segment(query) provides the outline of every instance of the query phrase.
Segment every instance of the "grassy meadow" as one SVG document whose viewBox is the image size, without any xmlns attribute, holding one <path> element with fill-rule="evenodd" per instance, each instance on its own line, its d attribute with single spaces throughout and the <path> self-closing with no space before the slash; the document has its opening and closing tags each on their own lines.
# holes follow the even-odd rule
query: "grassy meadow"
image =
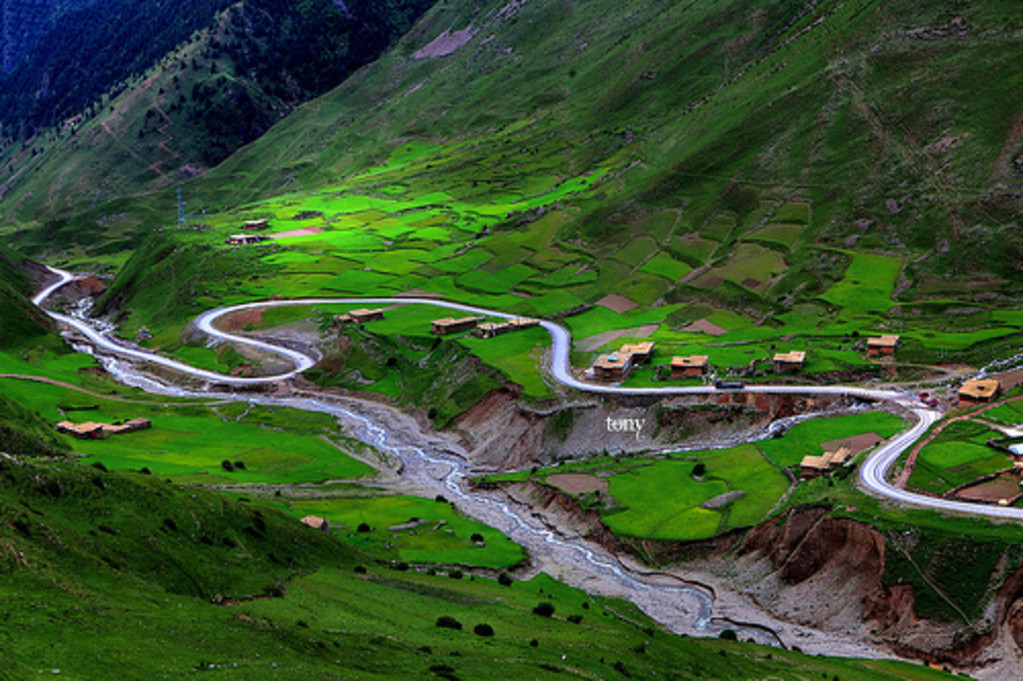
<svg viewBox="0 0 1023 681">
<path fill-rule="evenodd" d="M 873 432 L 887 439 L 904 429 L 905 421 L 886 412 L 865 412 L 804 421 L 788 429 L 782 436 L 724 449 L 712 449 L 652 456 L 642 454 L 624 458 L 603 456 L 531 470 L 481 476 L 478 481 L 491 483 L 531 481 L 553 486 L 549 476 L 567 473 L 589 475 L 607 482 L 608 493 L 588 492 L 574 495 L 582 507 L 598 509 L 602 522 L 614 533 L 622 537 L 674 541 L 695 541 L 710 538 L 729 531 L 755 526 L 788 505 L 780 503 L 787 492 L 811 483 L 801 482 L 794 486 L 783 469 L 787 468 L 798 478 L 800 462 L 804 456 L 823 454 L 821 443 Z"/>
<path fill-rule="evenodd" d="M 942 494 L 953 488 L 994 472 L 1012 467 L 1010 456 L 985 445 L 988 440 L 1003 438 L 1003 434 L 983 424 L 969 421 L 958 421 L 950 424 L 933 440 L 920 450 L 908 484 L 915 488 L 938 494 Z"/>
</svg>

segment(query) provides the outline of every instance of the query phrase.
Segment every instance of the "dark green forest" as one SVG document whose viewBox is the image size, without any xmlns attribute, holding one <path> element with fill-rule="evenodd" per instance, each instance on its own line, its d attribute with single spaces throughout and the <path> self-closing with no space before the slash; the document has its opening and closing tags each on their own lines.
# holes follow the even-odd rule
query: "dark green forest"
<svg viewBox="0 0 1023 681">
<path fill-rule="evenodd" d="M 92 5 L 60 17 L 21 64 L 0 78 L 0 123 L 5 138 L 23 140 L 85 110 L 105 96 L 113 97 L 176 46 L 216 20 L 217 14 L 231 8 L 224 20 L 228 38 L 212 43 L 211 59 L 228 58 L 235 66 L 234 72 L 254 76 L 262 90 L 294 106 L 339 84 L 347 74 L 376 57 L 432 5 L 432 0 L 389 0 L 385 2 L 353 1 L 341 6 L 327 0 L 249 0 L 233 6 L 229 0 L 156 0 L 144 3 L 127 0 L 99 0 Z M 253 134 L 264 132 L 270 120 L 258 120 Z"/>
</svg>

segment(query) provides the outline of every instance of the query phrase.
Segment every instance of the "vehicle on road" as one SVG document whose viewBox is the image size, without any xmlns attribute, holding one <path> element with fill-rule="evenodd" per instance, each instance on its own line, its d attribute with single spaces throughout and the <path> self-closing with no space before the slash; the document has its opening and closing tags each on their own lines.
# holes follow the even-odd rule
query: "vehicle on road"
<svg viewBox="0 0 1023 681">
<path fill-rule="evenodd" d="M 719 390 L 740 390 L 745 387 L 743 382 L 737 381 L 728 381 L 718 380 L 714 382 L 714 387 Z"/>
</svg>

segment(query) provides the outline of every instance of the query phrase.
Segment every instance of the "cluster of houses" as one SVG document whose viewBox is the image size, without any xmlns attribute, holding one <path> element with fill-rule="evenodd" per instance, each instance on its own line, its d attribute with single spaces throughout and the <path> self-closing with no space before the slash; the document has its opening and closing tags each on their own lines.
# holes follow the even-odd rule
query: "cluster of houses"
<svg viewBox="0 0 1023 681">
<path fill-rule="evenodd" d="M 540 323 L 539 319 L 519 317 L 496 322 L 488 322 L 485 317 L 473 316 L 460 318 L 446 317 L 431 321 L 431 334 L 445 336 L 471 331 L 474 336 L 481 338 L 492 338 L 510 332 L 523 329 L 537 327 Z M 333 321 L 337 324 L 355 323 L 357 324 L 384 319 L 384 309 L 380 308 L 372 309 L 360 308 L 335 316 Z"/>
<path fill-rule="evenodd" d="M 817 477 L 823 474 L 829 473 L 846 464 L 852 454 L 851 449 L 845 446 L 842 446 L 833 451 L 826 452 L 822 455 L 808 455 L 803 458 L 800 465 L 801 470 L 801 474 L 804 479 L 809 479 Z"/>
<path fill-rule="evenodd" d="M 652 356 L 655 344 L 652 340 L 635 344 L 624 344 L 619 351 L 599 356 L 585 376 L 589 379 L 611 382 L 620 382 L 626 379 L 633 369 L 640 364 L 649 361 Z"/>
<path fill-rule="evenodd" d="M 224 241 L 230 245 L 248 245 L 262 242 L 270 239 L 270 237 L 265 235 L 248 233 L 250 234 L 237 234 L 231 235 Z M 269 228 L 269 221 L 265 219 L 250 220 L 243 223 L 242 229 L 247 232 L 257 232 Z"/>
<path fill-rule="evenodd" d="M 473 316 L 459 318 L 447 317 L 431 321 L 431 334 L 443 336 L 471 331 L 474 336 L 481 338 L 492 338 L 512 331 L 536 327 L 540 324 L 539 319 L 519 317 L 496 322 L 486 322 L 484 317 Z"/>
<path fill-rule="evenodd" d="M 137 418 L 118 424 L 99 423 L 91 421 L 79 424 L 68 421 L 62 421 L 56 424 L 56 430 L 79 439 L 102 439 L 112 434 L 121 434 L 151 428 L 151 421 L 146 418 Z"/>
<path fill-rule="evenodd" d="M 624 380 L 638 363 L 649 359 L 647 348 L 652 351 L 653 341 L 633 346 L 625 345 L 617 352 L 599 356 L 587 373 L 587 378 L 604 381 L 617 382 Z M 706 376 L 712 368 L 707 355 L 692 355 L 690 356 L 673 356 L 670 362 L 670 378 L 677 379 Z M 801 371 L 806 365 L 806 352 L 799 350 L 775 353 L 772 359 L 773 372 L 780 374 L 791 373 Z M 900 338 L 895 335 L 886 335 L 874 338 L 869 338 L 866 344 L 868 357 L 893 356 Z M 644 351 L 634 352 L 635 347 L 643 347 Z"/>
</svg>

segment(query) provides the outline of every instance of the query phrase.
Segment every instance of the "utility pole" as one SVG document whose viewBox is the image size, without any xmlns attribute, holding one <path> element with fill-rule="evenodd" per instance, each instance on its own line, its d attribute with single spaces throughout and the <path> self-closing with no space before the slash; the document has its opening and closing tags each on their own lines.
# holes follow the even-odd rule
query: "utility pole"
<svg viewBox="0 0 1023 681">
<path fill-rule="evenodd" d="M 187 223 L 184 211 L 184 204 L 183 204 L 181 188 L 179 186 L 177 189 L 178 217 L 178 226 L 183 228 L 187 226 Z"/>
</svg>

